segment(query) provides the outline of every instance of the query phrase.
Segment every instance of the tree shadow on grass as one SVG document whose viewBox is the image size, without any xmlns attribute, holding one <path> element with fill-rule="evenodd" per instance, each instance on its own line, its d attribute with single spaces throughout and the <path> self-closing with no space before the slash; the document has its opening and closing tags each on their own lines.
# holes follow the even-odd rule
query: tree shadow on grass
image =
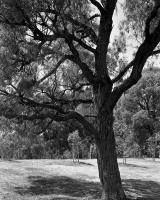
<svg viewBox="0 0 160 200">
<path fill-rule="evenodd" d="M 12 159 L 0 159 L 0 162 L 4 162 L 15 163 L 20 163 L 20 161 Z"/>
<path fill-rule="evenodd" d="M 137 198 L 137 200 L 160 200 L 160 183 L 159 183 L 152 181 L 146 181 L 134 179 L 130 179 L 126 180 L 123 180 L 123 185 L 127 194 L 128 194 L 128 198 L 135 199 L 136 196 Z"/>
<path fill-rule="evenodd" d="M 79 164 L 82 165 L 95 166 L 93 164 L 86 162 L 84 162 L 80 161 Z"/>
<path fill-rule="evenodd" d="M 16 192 L 23 196 L 28 194 L 33 196 L 36 195 L 66 195 L 68 196 L 80 198 L 81 197 L 88 197 L 88 196 L 92 199 L 100 199 L 101 195 L 101 188 L 99 183 L 90 182 L 78 180 L 63 176 L 53 176 L 49 178 L 38 176 L 31 176 L 27 178 L 31 184 L 31 186 L 27 188 L 17 187 L 15 188 L 15 192 Z"/>
<path fill-rule="evenodd" d="M 47 164 L 52 165 L 59 165 L 72 166 L 76 166 L 74 165 L 81 166 L 87 165 L 90 166 L 94 166 L 94 165 L 88 162 L 83 162 L 81 161 L 77 162 L 79 161 L 74 162 L 71 160 L 55 160 Z"/>
<path fill-rule="evenodd" d="M 14 191 L 23 196 L 26 195 L 32 195 L 30 196 L 39 195 L 53 195 L 57 196 L 55 199 L 58 199 L 58 194 L 59 195 L 67 196 L 71 197 L 75 199 L 89 197 L 89 199 L 100 199 L 101 195 L 101 187 L 99 183 L 90 182 L 79 180 L 78 180 L 63 176 L 54 176 L 47 178 L 48 177 L 34 176 L 29 176 L 28 179 L 30 183 L 30 187 L 16 187 Z M 137 180 L 131 179 L 127 179 L 129 180 L 123 180 L 123 185 L 125 189 L 128 199 L 146 200 L 160 200 L 160 184 L 156 182 L 150 181 Z M 66 199 L 65 197 L 63 198 L 62 197 L 59 199 Z"/>
<path fill-rule="evenodd" d="M 136 168 L 140 168 L 147 169 L 149 167 L 144 166 L 140 166 L 140 165 L 125 163 L 127 164 L 119 163 L 119 166 L 128 167 Z"/>
</svg>

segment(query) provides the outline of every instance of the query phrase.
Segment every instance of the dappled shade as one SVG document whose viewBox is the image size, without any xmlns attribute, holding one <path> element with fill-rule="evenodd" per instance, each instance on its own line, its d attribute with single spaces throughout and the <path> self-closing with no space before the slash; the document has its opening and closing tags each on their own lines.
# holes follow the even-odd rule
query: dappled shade
<svg viewBox="0 0 160 200">
<path fill-rule="evenodd" d="M 120 163 L 119 162 L 119 166 L 127 167 L 138 168 L 147 169 L 147 166 L 142 166 L 134 164 L 124 163 L 126 164 Z"/>
<path fill-rule="evenodd" d="M 31 185 L 30 187 L 17 187 L 15 188 L 15 192 L 23 196 L 26 195 L 36 196 L 39 195 L 55 195 L 58 200 L 58 198 L 56 195 L 61 195 L 65 197 L 59 199 L 66 199 L 65 196 L 70 196 L 70 198 L 80 198 L 87 197 L 90 199 L 100 199 L 101 195 L 101 188 L 99 183 L 90 182 L 82 180 L 78 180 L 63 176 L 54 176 L 46 178 L 47 177 L 37 176 L 29 176 L 28 179 Z M 146 181 L 134 179 L 129 179 L 127 180 L 123 180 L 123 184 L 127 195 L 129 199 L 146 200 L 159 200 L 160 198 L 160 183 L 159 183 L 152 181 Z"/>
<path fill-rule="evenodd" d="M 153 181 L 149 181 L 134 179 L 130 179 L 126 180 L 123 180 L 124 188 L 126 191 L 126 195 L 127 193 L 128 198 L 135 199 L 135 197 L 138 197 L 137 200 L 159 200 L 160 198 L 160 183 L 155 182 Z"/>
<path fill-rule="evenodd" d="M 46 195 L 53 194 L 57 195 L 61 194 L 64 195 L 68 195 L 72 197 L 90 197 L 91 199 L 95 199 L 100 198 L 101 194 L 100 184 L 96 183 L 73 179 L 63 176 L 53 176 L 49 178 L 38 176 L 31 176 L 27 179 L 31 182 L 31 186 L 26 188 L 16 187 L 15 190 L 18 193 L 22 195 L 28 194 L 33 195 Z"/>
</svg>

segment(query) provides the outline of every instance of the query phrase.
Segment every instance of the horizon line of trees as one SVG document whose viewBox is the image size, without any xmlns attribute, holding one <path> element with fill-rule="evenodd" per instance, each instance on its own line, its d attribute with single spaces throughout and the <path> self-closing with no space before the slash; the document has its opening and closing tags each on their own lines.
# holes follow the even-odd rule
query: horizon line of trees
<svg viewBox="0 0 160 200">
<path fill-rule="evenodd" d="M 122 96 L 117 105 L 114 112 L 115 121 L 114 122 L 114 128 L 116 140 L 116 148 L 118 157 L 134 157 L 138 158 L 145 157 L 149 157 L 158 158 L 160 154 L 160 82 L 159 78 L 160 72 L 160 68 L 148 68 L 144 70 L 142 79 L 138 83 L 136 86 L 126 92 L 126 94 Z M 96 158 L 96 149 L 94 140 L 89 137 L 82 137 L 84 130 L 83 128 L 76 125 L 75 122 L 71 122 L 70 126 L 65 123 L 51 123 L 44 129 L 39 123 L 37 128 L 33 123 L 25 122 L 20 126 L 13 121 L 9 127 L 9 121 L 5 118 L 1 116 L 0 157 L 3 159 L 40 159 L 44 158 L 53 159 L 73 159 L 84 158 L 82 159 L 91 158 Z M 86 114 L 94 114 L 94 109 L 89 106 L 78 107 L 79 111 Z"/>
</svg>

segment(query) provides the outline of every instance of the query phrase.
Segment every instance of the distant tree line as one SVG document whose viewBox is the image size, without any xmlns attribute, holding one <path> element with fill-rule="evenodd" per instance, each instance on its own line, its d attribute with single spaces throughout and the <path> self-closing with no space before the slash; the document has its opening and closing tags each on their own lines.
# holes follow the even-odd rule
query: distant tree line
<svg viewBox="0 0 160 200">
<path fill-rule="evenodd" d="M 152 67 L 144 70 L 142 79 L 131 89 L 125 93 L 119 101 L 115 110 L 115 120 L 114 127 L 116 136 L 117 146 L 117 152 L 120 157 L 124 156 L 129 157 L 159 157 L 160 153 L 160 82 L 159 75 L 160 77 L 160 72 L 159 68 L 154 68 Z"/>
<path fill-rule="evenodd" d="M 66 159 L 71 159 L 75 160 L 83 158 L 96 158 L 96 149 L 94 140 L 90 137 L 86 137 L 85 130 L 77 123 L 73 120 L 70 120 L 69 123 L 63 122 L 59 123 L 54 121 L 44 120 L 40 122 L 34 122 L 15 120 L 10 121 L 4 117 L 0 117 L 0 122 L 0 157 L 3 159 L 57 159 L 61 158 Z M 115 119 L 114 123 L 114 127 L 116 142 L 116 148 L 118 157 L 152 157 L 154 158 L 159 157 L 160 151 L 160 78 L 159 80 L 160 72 L 159 68 L 149 68 L 144 71 L 142 79 L 138 83 L 138 84 L 124 94 L 119 101 L 114 111 L 114 115 Z M 94 107 L 86 106 L 81 105 L 77 107 L 77 111 L 82 114 L 94 116 Z M 94 124 L 94 119 L 90 119 Z"/>
<path fill-rule="evenodd" d="M 61 123 L 62 124 L 54 123 L 43 130 L 40 124 L 36 125 L 28 122 L 23 122 L 22 124 L 18 124 L 13 120 L 11 124 L 6 118 L 1 117 L 0 122 L 1 122 L 0 139 L 0 155 L 1 159 L 72 159 L 74 154 L 75 159 L 79 158 L 81 159 L 92 158 L 96 158 L 96 151 L 93 147 L 92 142 L 90 138 L 83 138 L 79 136 L 79 132 L 81 132 L 77 130 L 73 131 L 72 130 L 76 129 L 76 126 L 71 128 L 65 124 Z M 76 137 L 78 137 L 78 141 L 74 141 L 74 139 L 77 140 Z M 77 132 L 77 135 L 73 134 Z M 75 144 L 79 144 L 76 147 Z M 77 148 L 75 153 L 75 147 Z M 72 147 L 74 143 L 74 148 Z M 91 151 L 92 148 L 92 153 Z M 78 158 L 77 156 L 78 153 Z"/>
</svg>

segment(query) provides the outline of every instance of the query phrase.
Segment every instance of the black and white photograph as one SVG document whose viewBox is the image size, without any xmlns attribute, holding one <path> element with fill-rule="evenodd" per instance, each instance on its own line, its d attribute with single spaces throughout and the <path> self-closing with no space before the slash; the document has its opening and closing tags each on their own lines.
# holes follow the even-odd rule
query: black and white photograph
<svg viewBox="0 0 160 200">
<path fill-rule="evenodd" d="M 0 0 L 0 200 L 160 200 L 160 0 Z"/>
</svg>

